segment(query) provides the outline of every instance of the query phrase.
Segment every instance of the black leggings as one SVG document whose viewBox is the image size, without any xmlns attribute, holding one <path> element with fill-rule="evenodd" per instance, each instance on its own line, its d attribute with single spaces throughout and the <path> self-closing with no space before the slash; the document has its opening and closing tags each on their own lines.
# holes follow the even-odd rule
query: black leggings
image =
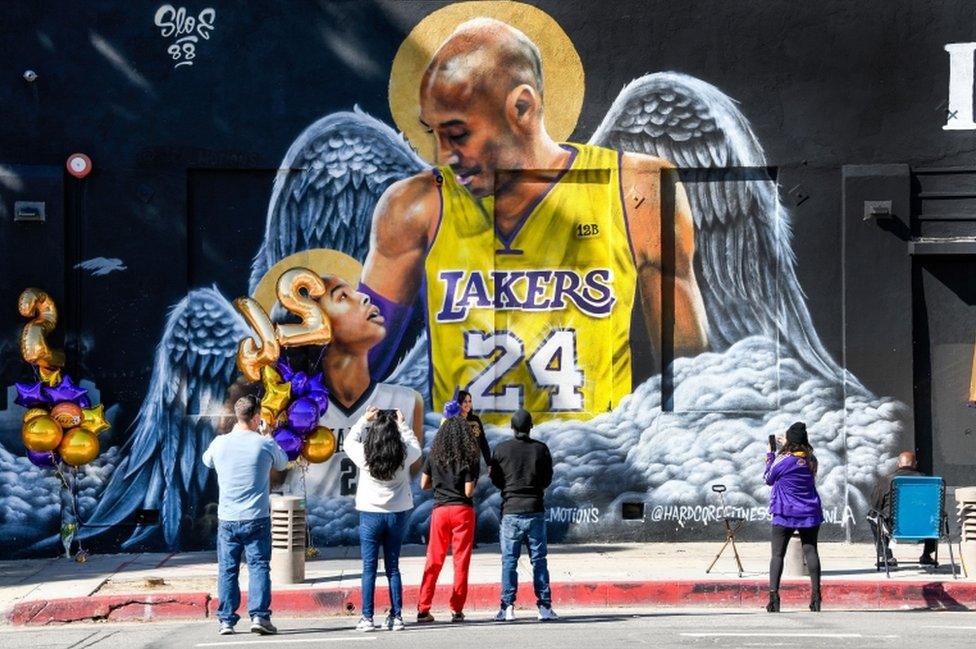
<svg viewBox="0 0 976 649">
<path fill-rule="evenodd" d="M 771 551 L 769 585 L 770 591 L 778 591 L 783 569 L 783 562 L 789 541 L 795 529 L 772 524 L 771 529 Z M 820 525 L 808 528 L 795 528 L 799 533 L 806 564 L 809 570 L 813 594 L 820 594 L 821 569 L 817 545 L 817 539 Z"/>
</svg>

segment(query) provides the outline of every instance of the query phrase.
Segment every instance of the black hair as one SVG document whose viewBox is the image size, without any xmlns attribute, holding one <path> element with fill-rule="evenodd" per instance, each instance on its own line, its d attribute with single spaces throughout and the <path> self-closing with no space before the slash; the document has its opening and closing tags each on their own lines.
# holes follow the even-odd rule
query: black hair
<svg viewBox="0 0 976 649">
<path fill-rule="evenodd" d="M 480 450 L 469 425 L 459 416 L 447 418 L 442 422 L 431 448 L 430 456 L 431 461 L 446 469 L 453 469 L 457 470 L 474 465 L 480 461 Z"/>
<path fill-rule="evenodd" d="M 811 445 L 797 442 L 790 442 L 788 440 L 780 450 L 779 454 L 783 455 L 798 452 L 804 452 L 811 456 L 814 454 L 814 450 Z"/>
<path fill-rule="evenodd" d="M 247 394 L 237 400 L 234 407 L 235 414 L 238 421 L 244 423 L 250 422 L 260 410 L 260 401 L 255 395 Z"/>
<path fill-rule="evenodd" d="M 364 444 L 365 462 L 370 474 L 377 480 L 392 480 L 405 463 L 406 451 L 400 435 L 398 423 L 396 417 L 387 412 L 381 411 L 370 425 Z"/>
<path fill-rule="evenodd" d="M 471 393 L 465 390 L 458 390 L 457 395 L 455 400 L 461 405 L 466 397 L 471 397 Z"/>
</svg>

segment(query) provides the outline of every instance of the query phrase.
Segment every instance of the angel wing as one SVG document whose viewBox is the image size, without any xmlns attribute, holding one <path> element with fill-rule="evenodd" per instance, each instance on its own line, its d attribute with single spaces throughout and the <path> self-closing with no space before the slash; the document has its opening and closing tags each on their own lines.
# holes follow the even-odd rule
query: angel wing
<svg viewBox="0 0 976 649">
<path fill-rule="evenodd" d="M 841 369 L 825 349 L 814 328 L 795 270 L 795 258 L 790 245 L 791 233 L 789 212 L 779 199 L 776 183 L 765 173 L 767 162 L 762 148 L 749 123 L 731 98 L 703 80 L 679 73 L 667 72 L 645 75 L 624 87 L 589 143 L 659 157 L 696 173 L 681 175 L 696 223 L 696 269 L 709 319 L 709 341 L 719 351 L 750 335 L 763 335 L 780 342 L 816 373 L 840 381 Z"/>
<path fill-rule="evenodd" d="M 137 509 L 154 509 L 160 511 L 159 524 L 139 525 L 122 545 L 124 549 L 136 547 L 149 540 L 161 540 L 167 548 L 177 549 L 184 522 L 192 521 L 211 472 L 199 459 L 213 438 L 222 418 L 229 415 L 226 405 L 228 392 L 236 374 L 236 348 L 238 341 L 249 333 L 246 323 L 215 287 L 193 290 L 169 312 L 162 339 L 157 348 L 148 391 L 121 454 L 124 459 L 116 469 L 101 495 L 96 509 L 79 530 L 79 539 L 90 538 L 128 521 Z M 161 531 L 161 538 L 152 538 Z"/>
<path fill-rule="evenodd" d="M 430 168 L 409 146 L 399 133 L 356 107 L 353 112 L 334 113 L 318 120 L 304 130 L 288 149 L 274 184 L 268 210 L 264 242 L 253 260 L 250 287 L 252 293 L 268 269 L 285 256 L 311 248 L 330 248 L 350 255 L 362 263 L 366 258 L 374 208 L 383 193 L 392 183 Z M 423 306 L 418 296 L 418 306 L 394 353 L 393 374 L 423 336 Z M 283 321 L 288 315 L 277 305 L 271 313 L 273 321 Z M 417 357 L 426 364 L 426 353 Z M 401 379 L 412 381 L 400 371 Z"/>
<path fill-rule="evenodd" d="M 288 149 L 274 183 L 268 210 L 264 241 L 253 261 L 250 287 L 251 293 L 272 264 L 289 255 L 312 248 L 329 248 L 343 252 L 363 262 L 367 253 L 373 211 L 380 196 L 394 182 L 420 172 L 428 167 L 393 129 L 355 107 L 355 111 L 334 113 L 318 120 L 304 130 Z"/>
</svg>

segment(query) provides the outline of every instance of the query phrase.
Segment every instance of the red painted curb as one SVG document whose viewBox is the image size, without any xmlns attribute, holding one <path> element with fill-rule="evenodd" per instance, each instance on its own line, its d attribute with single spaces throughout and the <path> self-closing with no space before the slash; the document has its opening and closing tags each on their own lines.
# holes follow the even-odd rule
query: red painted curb
<svg viewBox="0 0 976 649">
<path fill-rule="evenodd" d="M 765 604 L 767 583 L 759 580 L 699 581 L 673 581 L 556 583 L 551 586 L 556 608 L 636 606 L 697 606 L 723 608 L 760 608 Z M 142 621 L 215 618 L 219 602 L 206 592 L 99 596 L 19 603 L 9 613 L 6 618 L 13 625 L 43 625 L 91 620 Z M 976 583 L 959 581 L 929 582 L 830 581 L 823 584 L 824 607 L 839 609 L 976 609 Z M 314 617 L 359 614 L 360 592 L 358 588 L 287 589 L 274 592 L 272 607 L 276 615 L 291 617 Z M 499 584 L 471 584 L 468 591 L 466 610 L 493 610 L 499 605 Z M 809 600 L 809 582 L 792 580 L 781 585 L 781 595 L 784 609 L 805 608 Z M 451 585 L 445 584 L 437 587 L 433 609 L 446 611 Z M 531 583 L 522 583 L 517 599 L 524 608 L 533 608 L 535 601 Z M 415 609 L 420 586 L 404 586 L 404 609 L 409 613 Z M 377 611 L 386 611 L 389 599 L 386 587 L 377 587 L 375 598 Z M 244 595 L 240 611 L 247 609 Z"/>
<path fill-rule="evenodd" d="M 97 596 L 26 602 L 15 605 L 8 615 L 8 621 L 14 625 L 42 625 L 83 621 L 141 621 L 191 619 L 201 619 L 207 617 L 207 605 L 211 595 L 205 592 L 173 593 Z"/>
</svg>

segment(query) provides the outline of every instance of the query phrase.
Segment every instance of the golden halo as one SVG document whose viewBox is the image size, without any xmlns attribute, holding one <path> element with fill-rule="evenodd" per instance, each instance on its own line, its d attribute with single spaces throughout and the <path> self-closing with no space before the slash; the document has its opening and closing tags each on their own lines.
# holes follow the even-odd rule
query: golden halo
<svg viewBox="0 0 976 649">
<path fill-rule="evenodd" d="M 568 36 L 554 19 L 542 10 L 526 4 L 505 0 L 486 0 L 451 4 L 428 15 L 416 25 L 401 45 L 393 61 L 390 77 L 389 92 L 390 109 L 396 125 L 424 160 L 434 163 L 435 139 L 419 123 L 419 93 L 422 76 L 432 56 L 458 25 L 473 18 L 486 17 L 500 20 L 520 30 L 537 45 L 542 59 L 544 93 L 544 121 L 549 132 L 556 141 L 566 140 L 575 129 L 582 106 L 584 93 L 584 71 L 579 55 Z"/>
<path fill-rule="evenodd" d="M 251 297 L 257 301 L 269 315 L 277 300 L 276 286 L 279 278 L 286 271 L 296 267 L 304 267 L 312 270 L 320 275 L 335 274 L 354 287 L 358 285 L 362 270 L 361 264 L 354 258 L 341 252 L 325 248 L 304 251 L 287 256 L 272 266 L 260 280 Z"/>
</svg>

